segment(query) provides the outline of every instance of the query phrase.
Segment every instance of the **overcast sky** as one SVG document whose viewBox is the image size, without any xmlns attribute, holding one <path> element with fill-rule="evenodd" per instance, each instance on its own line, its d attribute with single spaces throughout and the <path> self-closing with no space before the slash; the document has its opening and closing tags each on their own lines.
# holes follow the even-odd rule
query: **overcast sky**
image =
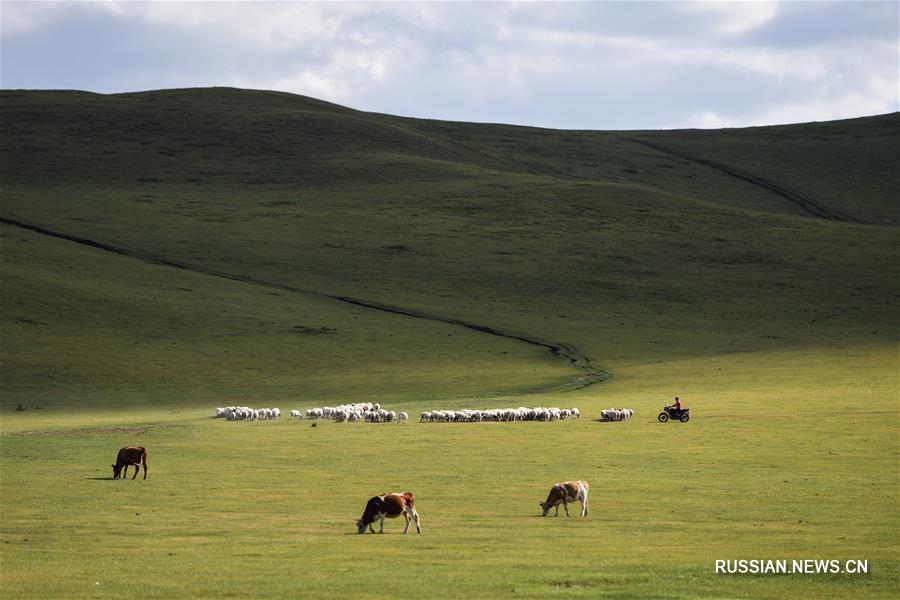
<svg viewBox="0 0 900 600">
<path fill-rule="evenodd" d="M 4 88 L 60 88 L 108 92 L 219 85 L 286 91 L 321 98 L 358 109 L 409 116 L 578 129 L 612 129 L 739 126 L 836 119 L 897 111 L 900 92 L 900 2 L 603 2 L 447 3 L 241 2 L 1 2 L 0 7 L 0 85 Z"/>
</svg>

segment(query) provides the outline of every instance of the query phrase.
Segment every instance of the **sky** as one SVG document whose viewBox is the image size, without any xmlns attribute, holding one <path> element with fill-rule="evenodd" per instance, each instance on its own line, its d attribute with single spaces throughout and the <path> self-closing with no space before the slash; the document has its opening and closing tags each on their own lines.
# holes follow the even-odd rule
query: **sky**
<svg viewBox="0 0 900 600">
<path fill-rule="evenodd" d="M 900 95 L 900 2 L 407 2 L 0 2 L 0 88 L 75 89 L 108 93 L 182 87 L 229 86 L 283 91 L 315 97 L 361 110 L 455 121 L 493 122 L 565 129 L 719 128 L 830 120 L 899 111 Z"/>
</svg>

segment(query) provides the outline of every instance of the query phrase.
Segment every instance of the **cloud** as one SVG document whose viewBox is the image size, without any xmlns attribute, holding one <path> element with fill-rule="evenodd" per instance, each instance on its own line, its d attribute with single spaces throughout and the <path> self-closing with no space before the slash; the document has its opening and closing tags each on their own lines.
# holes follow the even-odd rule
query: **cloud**
<svg viewBox="0 0 900 600">
<path fill-rule="evenodd" d="M 710 109 L 694 111 L 677 121 L 666 124 L 665 128 L 710 128 L 745 127 L 766 124 L 797 123 L 843 119 L 857 116 L 881 114 L 898 111 L 897 80 L 889 77 L 873 75 L 865 77 L 852 88 L 840 86 L 838 92 L 814 91 L 807 95 L 786 101 L 781 100 L 757 104 L 744 111 L 726 111 Z"/>
<path fill-rule="evenodd" d="M 793 2 L 517 3 L 171 2 L 43 3 L 3 2 L 3 87 L 77 87 L 107 92 L 177 86 L 232 85 L 305 94 L 367 110 L 424 117 L 511 122 L 552 127 L 617 128 L 776 122 L 808 115 L 846 117 L 897 107 L 897 3 Z"/>
<path fill-rule="evenodd" d="M 744 34 L 773 21 L 779 13 L 780 8 L 778 2 L 719 2 L 707 1 L 705 2 L 694 2 L 676 5 L 678 9 L 690 18 L 707 17 L 709 29 L 719 35 L 730 36 Z"/>
<path fill-rule="evenodd" d="M 56 13 L 60 12 L 63 8 L 62 4 L 46 2 L 35 2 L 31 3 L 19 2 L 4 2 L 2 6 L 2 17 L 1 21 L 3 36 L 17 36 L 40 30 L 47 22 L 55 18 Z"/>
</svg>

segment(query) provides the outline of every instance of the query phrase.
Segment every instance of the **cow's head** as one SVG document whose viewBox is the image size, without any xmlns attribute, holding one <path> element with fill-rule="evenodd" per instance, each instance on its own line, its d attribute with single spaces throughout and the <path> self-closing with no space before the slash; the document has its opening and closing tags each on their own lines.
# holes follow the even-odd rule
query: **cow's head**
<svg viewBox="0 0 900 600">
<path fill-rule="evenodd" d="M 113 479 L 118 479 L 120 478 L 121 470 L 121 466 L 117 465 L 113 464 L 115 465 L 111 465 L 113 470 Z"/>
<path fill-rule="evenodd" d="M 363 519 L 359 519 L 356 521 L 356 525 L 358 530 L 358 534 L 364 534 L 366 529 L 367 524 Z"/>
<path fill-rule="evenodd" d="M 549 511 L 552 507 L 550 503 L 548 502 L 539 502 L 539 504 L 542 510 L 542 517 L 546 517 Z"/>
</svg>

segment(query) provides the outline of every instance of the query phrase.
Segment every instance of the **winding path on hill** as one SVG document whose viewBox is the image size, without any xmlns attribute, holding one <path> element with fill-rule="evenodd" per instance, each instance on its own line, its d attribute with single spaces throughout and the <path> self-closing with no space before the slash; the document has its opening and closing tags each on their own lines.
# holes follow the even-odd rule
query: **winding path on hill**
<svg viewBox="0 0 900 600">
<path fill-rule="evenodd" d="M 177 261 L 142 250 L 95 240 L 53 230 L 11 215 L 7 217 L 0 217 L 0 224 L 6 225 L 67 241 L 121 256 L 136 259 L 153 265 L 164 266 L 248 284 L 300 294 L 319 299 L 326 299 L 385 313 L 438 322 L 542 348 L 584 372 L 582 375 L 567 383 L 552 387 L 532 390 L 541 393 L 579 389 L 607 380 L 609 374 L 593 366 L 591 359 L 569 344 L 544 340 L 534 336 L 511 332 L 461 319 L 438 315 L 415 309 L 406 308 L 348 296 L 327 294 L 260 279 L 244 274 L 236 274 Z"/>
<path fill-rule="evenodd" d="M 820 203 L 762 177 L 740 171 L 722 163 L 683 152 L 675 150 L 657 143 L 635 138 L 623 138 L 629 141 L 639 144 L 656 151 L 712 168 L 727 175 L 751 184 L 777 195 L 795 205 L 808 214 L 824 219 L 840 221 L 849 221 L 851 220 L 825 209 Z"/>
</svg>

